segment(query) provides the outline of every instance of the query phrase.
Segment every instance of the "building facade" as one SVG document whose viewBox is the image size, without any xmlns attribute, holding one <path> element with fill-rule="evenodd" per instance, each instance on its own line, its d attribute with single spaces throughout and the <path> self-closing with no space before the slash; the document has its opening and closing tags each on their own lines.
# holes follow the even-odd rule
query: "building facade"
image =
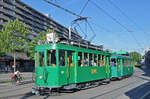
<svg viewBox="0 0 150 99">
<path fill-rule="evenodd" d="M 22 22 L 30 29 L 31 33 L 31 35 L 30 35 L 32 38 L 38 35 L 38 33 L 42 31 L 46 31 L 48 29 L 54 29 L 54 30 L 59 36 L 60 37 L 68 38 L 69 34 L 68 32 L 68 28 L 65 27 L 61 25 L 57 22 L 52 19 L 49 15 L 45 14 L 45 15 L 36 10 L 24 3 L 20 0 L 0 0 L 0 29 L 1 29 L 3 24 L 9 20 L 13 20 L 17 18 Z M 71 35 L 72 37 L 72 39 L 81 39 L 81 37 L 77 32 L 73 31 Z"/>
<path fill-rule="evenodd" d="M 68 28 L 65 27 L 61 25 L 57 22 L 52 19 L 49 15 L 45 15 L 41 13 L 24 3 L 20 0 L 0 0 L 0 29 L 2 29 L 3 24 L 4 24 L 10 20 L 15 20 L 16 18 L 20 20 L 22 22 L 29 28 L 31 32 L 30 34 L 30 38 L 32 39 L 37 36 L 39 32 L 44 31 L 46 31 L 48 29 L 53 29 L 59 36 L 67 39 L 69 36 L 69 32 Z M 12 69 L 13 61 L 13 57 L 7 56 L 5 57 L 0 57 L 0 72 L 3 71 L 1 72 L 7 71 L 11 71 Z M 24 69 L 20 71 L 24 71 L 28 70 L 32 71 L 31 68 L 32 70 L 34 66 L 34 62 L 32 61 L 28 61 L 31 59 L 19 58 L 17 60 L 16 58 L 19 68 L 22 69 L 22 68 Z M 77 32 L 73 31 L 72 31 L 71 35 L 72 39 L 76 40 L 79 39 L 80 41 L 81 37 Z M 21 55 L 24 56 L 26 55 Z"/>
</svg>

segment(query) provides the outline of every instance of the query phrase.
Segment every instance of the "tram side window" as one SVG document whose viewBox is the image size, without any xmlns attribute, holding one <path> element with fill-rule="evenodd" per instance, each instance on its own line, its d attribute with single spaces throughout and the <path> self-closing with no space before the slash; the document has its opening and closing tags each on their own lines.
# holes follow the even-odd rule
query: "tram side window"
<svg viewBox="0 0 150 99">
<path fill-rule="evenodd" d="M 120 64 L 120 59 L 117 59 L 117 65 L 119 68 Z"/>
<path fill-rule="evenodd" d="M 94 55 L 94 61 L 93 66 L 97 66 L 97 55 Z"/>
<path fill-rule="evenodd" d="M 65 51 L 63 50 L 59 50 L 59 66 L 65 66 L 66 64 Z"/>
<path fill-rule="evenodd" d="M 47 66 L 54 66 L 55 68 L 56 64 L 56 51 L 54 50 L 48 50 L 47 53 Z"/>
<path fill-rule="evenodd" d="M 91 54 L 89 54 L 89 66 L 93 66 L 93 55 Z"/>
<path fill-rule="evenodd" d="M 84 53 L 84 66 L 88 66 L 88 62 L 89 64 L 88 59 L 88 53 Z"/>
<path fill-rule="evenodd" d="M 44 56 L 44 52 L 39 52 L 39 58 L 40 66 L 44 66 L 44 59 L 45 61 Z"/>
<path fill-rule="evenodd" d="M 78 55 L 78 66 L 83 66 L 83 56 L 82 52 L 79 52 Z"/>
<path fill-rule="evenodd" d="M 124 58 L 123 60 L 123 66 L 127 65 L 126 64 L 126 62 Z"/>
<path fill-rule="evenodd" d="M 98 66 L 101 66 L 101 57 L 102 56 L 98 55 Z"/>
<path fill-rule="evenodd" d="M 125 58 L 125 65 L 123 66 L 127 66 L 127 60 Z"/>
<path fill-rule="evenodd" d="M 69 66 L 73 66 L 73 58 L 72 51 L 68 51 L 68 59 L 67 57 L 68 64 Z"/>
<path fill-rule="evenodd" d="M 111 61 L 111 65 L 112 67 L 116 67 L 116 59 L 112 58 Z"/>
<path fill-rule="evenodd" d="M 105 65 L 105 57 L 106 56 L 102 55 L 102 61 L 104 67 Z"/>
</svg>

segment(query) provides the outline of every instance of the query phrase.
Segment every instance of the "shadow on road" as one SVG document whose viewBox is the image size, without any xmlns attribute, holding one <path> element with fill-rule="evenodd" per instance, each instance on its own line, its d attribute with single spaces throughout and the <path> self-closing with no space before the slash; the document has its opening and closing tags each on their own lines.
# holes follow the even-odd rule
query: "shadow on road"
<svg viewBox="0 0 150 99">
<path fill-rule="evenodd" d="M 146 81 L 148 81 L 148 82 L 141 85 L 125 93 L 126 96 L 130 97 L 130 99 L 150 99 L 150 79 L 146 78 L 144 78 L 146 77 L 150 77 L 150 67 L 146 66 L 144 66 L 141 68 L 139 69 L 141 70 L 145 73 L 141 74 L 143 75 L 141 76 L 134 76 L 137 77 Z M 146 76 L 145 77 L 142 77 L 142 76 Z"/>
<path fill-rule="evenodd" d="M 29 92 L 27 93 L 22 97 L 19 99 L 27 99 L 32 96 L 35 95 L 31 93 L 33 92 Z"/>
<path fill-rule="evenodd" d="M 19 84 L 19 85 L 23 85 L 31 83 L 33 83 L 33 81 L 31 80 L 29 81 L 24 81 Z"/>
<path fill-rule="evenodd" d="M 146 82 L 148 83 L 144 83 L 144 84 L 137 87 L 125 93 L 126 95 L 126 96 L 130 97 L 130 99 L 150 99 L 150 96 L 148 93 L 149 93 L 150 89 L 150 82 Z M 149 98 L 148 98 L 148 97 L 149 97 Z"/>
</svg>

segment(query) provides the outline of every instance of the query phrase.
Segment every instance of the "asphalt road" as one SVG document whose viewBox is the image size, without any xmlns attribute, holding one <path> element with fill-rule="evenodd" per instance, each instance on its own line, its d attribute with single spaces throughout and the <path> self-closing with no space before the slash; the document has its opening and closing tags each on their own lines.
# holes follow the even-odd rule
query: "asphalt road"
<svg viewBox="0 0 150 99">
<path fill-rule="evenodd" d="M 114 81 L 106 85 L 101 85 L 97 87 L 84 90 L 79 91 L 72 93 L 60 93 L 60 95 L 58 96 L 38 96 L 31 94 L 31 88 L 33 84 L 34 83 L 29 82 L 29 81 L 21 85 L 15 86 L 10 85 L 4 86 L 6 84 L 1 85 L 0 83 L 0 99 L 2 98 L 15 99 L 41 99 L 45 98 L 50 99 L 150 99 L 150 78 L 149 74 L 150 74 L 149 70 L 147 68 L 141 69 L 136 68 L 135 71 L 134 75 L 131 76 L 131 77 L 120 80 Z"/>
</svg>

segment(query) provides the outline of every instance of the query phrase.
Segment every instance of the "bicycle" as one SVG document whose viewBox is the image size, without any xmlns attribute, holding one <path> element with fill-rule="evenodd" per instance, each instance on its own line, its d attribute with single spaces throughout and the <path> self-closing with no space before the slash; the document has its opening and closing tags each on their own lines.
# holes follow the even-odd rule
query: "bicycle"
<svg viewBox="0 0 150 99">
<path fill-rule="evenodd" d="M 21 83 L 21 81 L 23 80 L 23 76 L 22 78 L 21 74 L 17 76 L 18 75 L 12 74 L 11 78 L 11 82 L 12 84 L 16 84 Z"/>
</svg>

